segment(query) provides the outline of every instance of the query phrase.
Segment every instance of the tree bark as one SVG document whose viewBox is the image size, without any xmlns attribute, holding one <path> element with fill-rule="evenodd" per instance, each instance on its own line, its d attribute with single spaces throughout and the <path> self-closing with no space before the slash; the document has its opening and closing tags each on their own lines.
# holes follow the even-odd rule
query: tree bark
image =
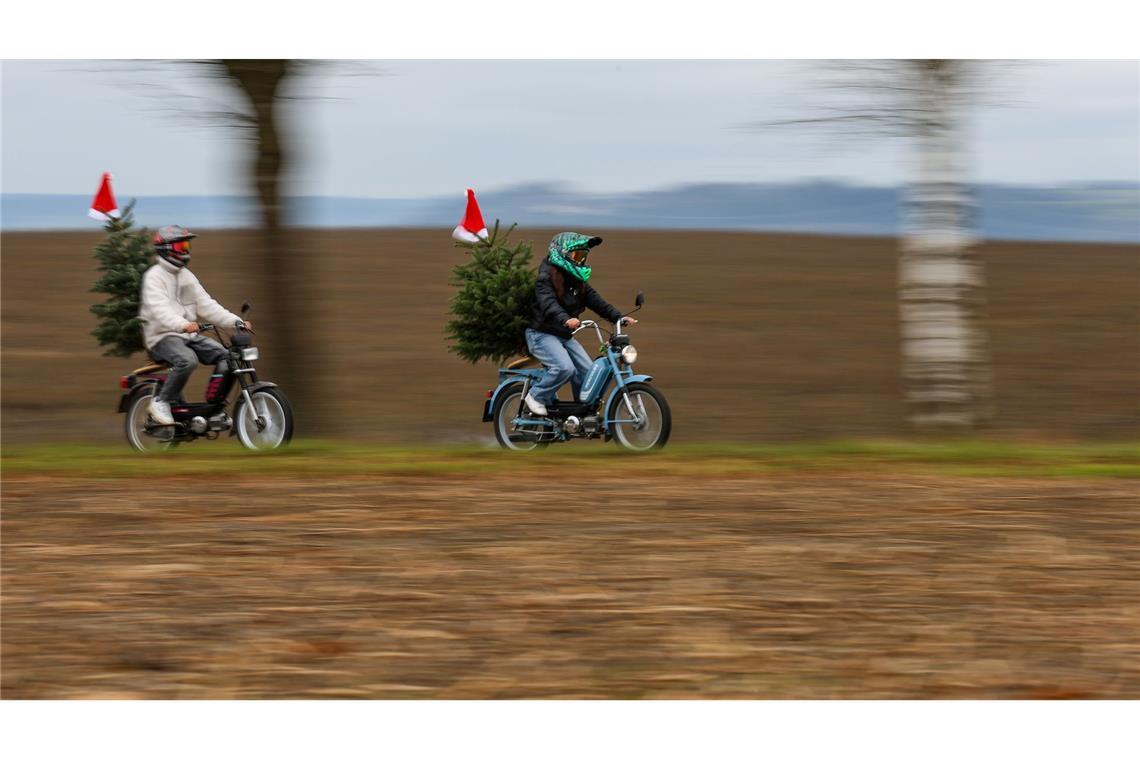
<svg viewBox="0 0 1140 760">
<path fill-rule="evenodd" d="M 319 378 L 305 359 L 309 355 L 303 331 L 310 301 L 306 263 L 284 227 L 287 213 L 281 189 L 288 163 L 289 151 L 278 113 L 282 87 L 291 73 L 293 62 L 286 60 L 233 59 L 221 61 L 226 73 L 247 98 L 252 114 L 251 128 L 255 147 L 250 167 L 250 175 L 259 206 L 262 233 L 256 248 L 263 288 L 257 313 L 273 348 L 274 381 L 280 384 L 293 403 L 299 433 L 310 432 L 319 427 L 320 416 L 316 409 Z"/>
<path fill-rule="evenodd" d="M 983 266 L 973 249 L 976 241 L 971 232 L 974 203 L 966 182 L 966 159 L 957 66 L 956 61 L 918 61 L 907 64 L 916 67 L 915 110 L 923 116 L 914 136 L 916 151 L 916 174 L 907 192 L 904 234 L 900 251 L 899 285 L 902 362 L 908 418 L 919 430 L 970 430 L 992 417 L 992 397 L 987 342 L 983 323 L 985 280 Z"/>
</svg>

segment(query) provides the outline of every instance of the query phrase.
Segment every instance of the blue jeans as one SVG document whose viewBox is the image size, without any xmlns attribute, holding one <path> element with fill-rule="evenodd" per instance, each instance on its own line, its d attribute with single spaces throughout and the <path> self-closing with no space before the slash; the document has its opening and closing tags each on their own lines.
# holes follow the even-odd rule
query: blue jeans
<svg viewBox="0 0 1140 760">
<path fill-rule="evenodd" d="M 528 328 L 525 333 L 527 345 L 531 356 L 542 362 L 548 371 L 530 388 L 530 393 L 535 400 L 544 405 L 550 404 L 555 398 L 558 389 L 567 381 L 572 381 L 573 399 L 577 402 L 581 386 L 592 365 L 592 361 L 583 347 L 573 338 L 563 338 Z"/>
</svg>

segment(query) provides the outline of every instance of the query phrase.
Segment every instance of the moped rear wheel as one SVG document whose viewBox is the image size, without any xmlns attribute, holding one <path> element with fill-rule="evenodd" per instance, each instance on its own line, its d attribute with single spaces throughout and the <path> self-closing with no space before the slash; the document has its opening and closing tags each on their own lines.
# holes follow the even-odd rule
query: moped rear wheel
<svg viewBox="0 0 1140 760">
<path fill-rule="evenodd" d="M 629 405 L 623 397 L 623 390 L 619 389 L 611 410 L 612 420 L 612 435 L 617 444 L 628 450 L 641 452 L 663 447 L 671 434 L 671 412 L 663 394 L 653 386 L 646 383 L 632 383 L 624 387 L 624 394 L 628 396 Z M 634 413 L 630 411 L 631 405 Z"/>
<path fill-rule="evenodd" d="M 156 426 L 150 420 L 148 411 L 151 400 L 157 386 L 151 382 L 136 389 L 131 397 L 125 417 L 125 432 L 128 443 L 137 451 L 145 453 L 157 453 L 171 450 L 179 444 L 175 439 L 175 426 Z"/>
<path fill-rule="evenodd" d="M 492 414 L 496 440 L 502 448 L 518 451 L 528 451 L 547 446 L 549 442 L 538 441 L 531 431 L 512 424 L 514 419 L 522 415 L 525 409 L 523 402 L 523 383 L 518 383 L 505 388 L 496 401 Z"/>
</svg>

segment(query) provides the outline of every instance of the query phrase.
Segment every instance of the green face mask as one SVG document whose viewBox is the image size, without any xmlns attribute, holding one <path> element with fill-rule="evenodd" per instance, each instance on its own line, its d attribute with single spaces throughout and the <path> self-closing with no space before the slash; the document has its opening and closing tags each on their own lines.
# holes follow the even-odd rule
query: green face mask
<svg viewBox="0 0 1140 760">
<path fill-rule="evenodd" d="M 573 232 L 564 232 L 555 236 L 550 243 L 548 260 L 554 265 L 565 271 L 583 282 L 588 280 L 592 271 L 590 267 L 572 262 L 568 256 L 572 251 L 589 250 L 589 242 L 592 238 L 588 236 Z"/>
</svg>

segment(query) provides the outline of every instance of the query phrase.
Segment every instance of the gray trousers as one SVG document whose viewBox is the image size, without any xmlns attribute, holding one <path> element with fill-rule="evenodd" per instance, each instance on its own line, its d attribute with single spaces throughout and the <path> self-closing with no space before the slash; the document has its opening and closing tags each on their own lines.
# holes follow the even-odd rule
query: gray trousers
<svg viewBox="0 0 1140 760">
<path fill-rule="evenodd" d="M 228 351 L 215 340 L 204 337 L 193 338 L 176 336 L 166 336 L 148 351 L 153 359 L 165 361 L 171 366 L 171 370 L 162 390 L 159 395 L 159 401 L 176 402 L 179 398 L 184 387 L 200 361 L 204 364 L 217 364 L 228 358 Z"/>
</svg>

